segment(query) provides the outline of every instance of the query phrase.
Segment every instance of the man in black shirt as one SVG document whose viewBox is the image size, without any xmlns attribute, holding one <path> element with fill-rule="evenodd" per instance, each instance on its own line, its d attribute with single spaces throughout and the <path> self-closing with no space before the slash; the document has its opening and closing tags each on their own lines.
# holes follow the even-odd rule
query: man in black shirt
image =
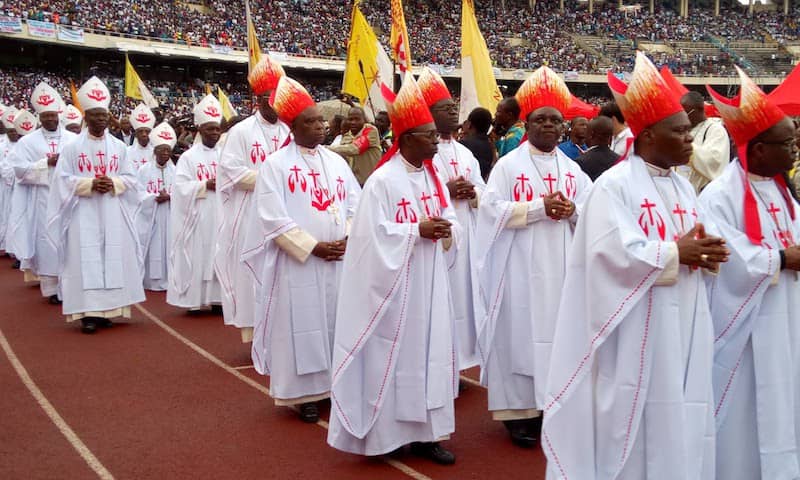
<svg viewBox="0 0 800 480">
<path fill-rule="evenodd" d="M 610 146 L 613 134 L 613 125 L 611 119 L 607 117 L 600 116 L 589 122 L 587 143 L 590 148 L 575 160 L 580 166 L 583 171 L 594 181 L 605 171 L 615 164 L 619 159 L 619 155 L 611 150 Z"/>
<path fill-rule="evenodd" d="M 495 151 L 489 138 L 488 133 L 492 123 L 492 115 L 490 111 L 480 107 L 473 110 L 469 115 L 463 126 L 464 136 L 460 142 L 469 149 L 478 161 L 481 169 L 481 174 L 484 179 L 488 178 L 489 173 L 495 161 Z"/>
</svg>

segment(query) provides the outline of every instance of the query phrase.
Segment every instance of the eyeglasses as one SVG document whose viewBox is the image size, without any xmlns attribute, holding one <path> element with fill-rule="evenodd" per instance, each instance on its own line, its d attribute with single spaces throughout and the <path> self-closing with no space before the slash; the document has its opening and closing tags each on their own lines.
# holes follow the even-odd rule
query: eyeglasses
<svg viewBox="0 0 800 480">
<path fill-rule="evenodd" d="M 798 149 L 795 137 L 781 141 L 762 141 L 758 143 L 761 143 L 771 145 L 778 145 L 791 150 Z"/>
<path fill-rule="evenodd" d="M 409 135 L 421 137 L 426 138 L 433 141 L 434 140 L 438 139 L 438 135 L 437 131 L 433 130 L 429 131 L 421 132 L 405 132 Z"/>
<path fill-rule="evenodd" d="M 698 109 L 693 108 L 687 111 L 686 112 L 687 116 L 690 115 L 696 111 Z"/>
</svg>

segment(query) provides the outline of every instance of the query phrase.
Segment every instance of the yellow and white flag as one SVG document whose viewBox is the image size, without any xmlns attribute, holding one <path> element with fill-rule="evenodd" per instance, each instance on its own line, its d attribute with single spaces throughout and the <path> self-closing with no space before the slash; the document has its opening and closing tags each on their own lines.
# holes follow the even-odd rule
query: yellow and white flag
<svg viewBox="0 0 800 480">
<path fill-rule="evenodd" d="M 391 0 L 391 32 L 390 41 L 392 52 L 392 56 L 400 68 L 401 74 L 411 69 L 411 59 L 410 46 L 408 40 L 408 33 L 404 16 L 402 0 Z"/>
<path fill-rule="evenodd" d="M 218 85 L 217 89 L 217 93 L 218 99 L 220 103 L 223 116 L 225 120 L 228 120 L 237 114 L 231 103 L 228 97 Z"/>
<path fill-rule="evenodd" d="M 342 91 L 359 99 L 367 114 L 373 118 L 377 112 L 387 109 L 381 93 L 381 84 L 386 85 L 388 89 L 393 89 L 393 67 L 390 59 L 359 7 L 360 0 L 354 2 L 351 20 L 351 31 L 348 48 Z"/>
<path fill-rule="evenodd" d="M 472 110 L 478 107 L 484 107 L 494 114 L 498 103 L 502 98 L 494 73 L 486 42 L 479 29 L 474 8 L 473 0 L 462 0 L 462 75 L 460 101 L 460 122 L 464 121 Z"/>
<path fill-rule="evenodd" d="M 127 54 L 126 53 L 125 62 L 125 84 L 124 88 L 126 97 L 128 97 L 140 100 L 149 108 L 153 109 L 159 107 L 159 103 L 142 81 L 130 62 Z"/>
<path fill-rule="evenodd" d="M 248 63 L 248 73 L 251 72 L 260 59 L 261 55 L 261 51 L 256 32 L 255 26 L 252 19 L 249 2 L 248 0 L 245 1 L 246 11 L 247 33 L 247 44 L 249 56 Z"/>
</svg>

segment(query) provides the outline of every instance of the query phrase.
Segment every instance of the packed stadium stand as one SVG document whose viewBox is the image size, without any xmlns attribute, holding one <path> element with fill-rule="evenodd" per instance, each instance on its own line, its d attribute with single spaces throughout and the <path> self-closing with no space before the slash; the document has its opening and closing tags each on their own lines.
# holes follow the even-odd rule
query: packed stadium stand
<svg viewBox="0 0 800 480">
<path fill-rule="evenodd" d="M 646 5 L 623 8 L 616 2 L 594 3 L 591 14 L 585 1 L 476 0 L 477 14 L 495 66 L 508 72 L 511 79 L 521 81 L 527 72 L 545 63 L 557 71 L 578 75 L 597 74 L 594 83 L 601 83 L 605 70 L 630 71 L 636 49 L 645 51 L 657 65 L 667 65 L 678 75 L 698 78 L 697 85 L 710 78 L 732 76 L 734 64 L 744 67 L 751 76 L 785 76 L 800 57 L 799 10 L 793 9 L 785 16 L 780 5 L 763 5 L 751 14 L 737 2 L 722 5 L 719 17 L 713 15 L 713 6 L 690 5 L 689 16 L 680 17 L 674 4 L 656 2 L 652 15 Z M 240 52 L 247 47 L 244 1 L 206 0 L 153 2 L 140 0 L 100 0 L 90 3 L 73 0 L 0 0 L 0 17 L 49 22 L 119 39 L 143 39 L 152 43 L 223 52 Z M 342 0 L 252 0 L 251 5 L 262 49 L 312 60 L 311 69 L 293 73 L 310 84 L 317 99 L 331 98 L 338 92 L 350 25 L 351 1 Z M 68 77 L 78 81 L 95 72 L 119 86 L 123 65 L 117 52 L 94 55 L 82 49 L 63 47 L 71 62 L 51 54 L 58 49 L 37 54 L 36 68 L 14 53 L 15 49 L 35 48 L 22 41 L 1 47 L 0 96 L 4 102 L 18 102 L 27 97 L 35 77 L 44 71 L 51 82 L 66 90 Z M 205 82 L 212 82 L 231 92 L 234 105 L 246 106 L 245 66 L 221 62 L 191 66 L 166 58 L 139 57 L 136 62 L 145 80 L 159 97 L 175 109 L 186 110 L 196 96 L 202 94 Z M 445 74 L 460 65 L 460 9 L 458 0 L 404 0 L 414 65 L 435 65 Z M 389 0 L 363 0 L 361 8 L 386 46 L 390 32 Z M 339 64 L 332 72 L 316 73 L 313 61 Z M 589 87 L 583 94 L 584 98 L 599 94 Z"/>
</svg>

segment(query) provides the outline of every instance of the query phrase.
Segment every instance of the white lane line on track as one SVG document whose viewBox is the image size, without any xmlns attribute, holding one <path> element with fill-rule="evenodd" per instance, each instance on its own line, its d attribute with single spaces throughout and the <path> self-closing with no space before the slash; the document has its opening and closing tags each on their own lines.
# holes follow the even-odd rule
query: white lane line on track
<svg viewBox="0 0 800 480">
<path fill-rule="evenodd" d="M 162 329 L 194 351 L 209 361 L 270 398 L 269 389 L 265 386 L 248 377 L 240 372 L 241 367 L 231 367 L 211 353 L 201 347 L 182 335 L 145 308 L 139 304 L 133 305 L 144 315 Z M 402 472 L 415 480 L 433 480 L 433 479 L 417 471 L 405 464 L 396 460 L 389 458 L 381 458 L 384 462 Z M 327 430 L 329 425 L 324 420 L 320 420 L 315 424 Z M 295 407 L 290 407 L 294 410 L 297 411 Z"/>
<path fill-rule="evenodd" d="M 252 365 L 245 365 L 241 366 L 233 367 L 235 370 L 245 370 L 252 369 L 255 367 Z"/>
<path fill-rule="evenodd" d="M 114 480 L 113 476 L 83 442 L 61 416 L 32 379 L 12 348 L 1 329 L 0 331 L 0 345 L 9 361 L 22 382 L 53 423 L 93 471 L 103 480 Z"/>
</svg>

